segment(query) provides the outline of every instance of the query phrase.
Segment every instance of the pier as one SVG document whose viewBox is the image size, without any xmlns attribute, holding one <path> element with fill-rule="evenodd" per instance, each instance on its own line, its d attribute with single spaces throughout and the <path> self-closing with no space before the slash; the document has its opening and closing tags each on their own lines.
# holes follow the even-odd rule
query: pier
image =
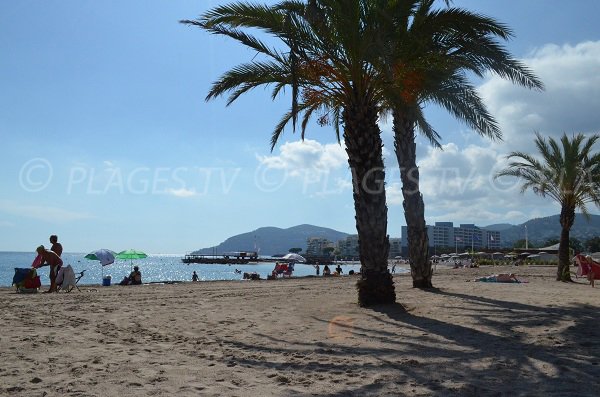
<svg viewBox="0 0 600 397">
<path fill-rule="evenodd" d="M 259 262 L 258 253 L 253 251 L 239 251 L 237 252 L 231 252 L 220 255 L 192 254 L 185 255 L 182 259 L 182 263 L 219 264 L 247 264 L 251 262 Z"/>
</svg>

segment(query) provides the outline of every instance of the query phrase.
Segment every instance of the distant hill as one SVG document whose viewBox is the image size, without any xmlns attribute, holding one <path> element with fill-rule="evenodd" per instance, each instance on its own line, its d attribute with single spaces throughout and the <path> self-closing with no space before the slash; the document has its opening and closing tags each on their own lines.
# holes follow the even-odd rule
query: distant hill
<svg viewBox="0 0 600 397">
<path fill-rule="evenodd" d="M 301 248 L 305 252 L 307 245 L 307 238 L 312 237 L 321 237 L 329 240 L 335 242 L 348 236 L 349 234 L 331 229 L 312 225 L 304 224 L 285 229 L 274 227 L 263 227 L 250 232 L 245 233 L 230 237 L 220 244 L 215 247 L 211 247 L 203 248 L 193 252 L 193 254 L 223 254 L 224 252 L 241 251 L 252 251 L 259 250 L 259 255 L 267 256 L 279 254 L 286 254 L 290 248 Z"/>
<path fill-rule="evenodd" d="M 505 230 L 509 229 L 515 226 L 516 225 L 505 223 L 501 223 L 503 224 L 497 224 L 489 225 L 482 228 L 488 230 L 493 231 L 497 231 L 501 232 Z"/>
<path fill-rule="evenodd" d="M 509 225 L 509 227 L 503 227 L 507 224 L 491 225 L 482 228 L 484 229 L 500 231 L 504 245 L 511 246 L 514 242 L 525 238 L 525 226 L 527 226 L 527 233 L 529 242 L 535 246 L 539 246 L 549 239 L 559 239 L 561 231 L 560 215 L 554 215 L 548 217 L 532 219 L 520 225 Z M 583 242 L 593 237 L 600 236 L 600 215 L 590 215 L 589 221 L 581 214 L 576 214 L 576 218 L 573 226 L 570 232 L 570 237 L 575 238 Z"/>
</svg>

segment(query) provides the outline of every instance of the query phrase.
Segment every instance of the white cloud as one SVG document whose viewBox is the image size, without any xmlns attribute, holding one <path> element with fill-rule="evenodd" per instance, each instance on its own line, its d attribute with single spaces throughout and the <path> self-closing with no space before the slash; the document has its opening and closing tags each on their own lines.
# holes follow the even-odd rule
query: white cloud
<svg viewBox="0 0 600 397">
<path fill-rule="evenodd" d="M 295 180 L 295 184 L 301 189 L 303 194 L 307 194 L 311 196 L 328 196 L 334 194 L 339 194 L 351 188 L 351 177 L 348 167 L 347 156 L 343 144 L 322 144 L 313 140 L 287 142 L 279 147 L 279 154 L 267 156 L 256 156 L 259 163 L 263 169 L 261 175 L 266 175 L 266 171 L 274 170 L 282 173 L 281 180 Z"/>
<path fill-rule="evenodd" d="M 490 112 L 498 121 L 502 130 L 504 140 L 499 142 L 485 141 L 465 146 L 465 141 L 446 143 L 441 150 L 428 147 L 423 156 L 418 158 L 421 178 L 421 190 L 425 198 L 427 222 L 450 221 L 483 225 L 502 222 L 517 223 L 533 217 L 546 216 L 559 212 L 559 207 L 553 200 L 536 196 L 532 193 L 520 194 L 520 182 L 515 178 L 494 179 L 494 175 L 506 165 L 506 154 L 516 150 L 537 154 L 534 142 L 536 132 L 555 138 L 563 134 L 600 132 L 600 41 L 580 43 L 574 46 L 547 45 L 533 52 L 524 61 L 545 84 L 546 90 L 542 92 L 528 90 L 494 76 L 489 79 L 479 88 Z M 388 204 L 401 206 L 402 198 L 399 182 L 390 184 L 388 191 Z"/>
<path fill-rule="evenodd" d="M 86 213 L 81 213 L 70 211 L 55 207 L 30 205 L 23 205 L 8 201 L 0 201 L 0 211 L 13 215 L 49 222 L 56 222 L 58 223 L 75 221 L 95 218 L 91 215 Z"/>
<path fill-rule="evenodd" d="M 167 193 L 176 197 L 185 198 L 196 196 L 197 194 L 194 190 L 190 190 L 185 188 L 182 188 L 178 189 L 167 189 Z"/>
<path fill-rule="evenodd" d="M 302 176 L 307 172 L 313 172 L 317 173 L 326 172 L 337 170 L 347 165 L 347 157 L 343 145 L 337 143 L 324 145 L 314 140 L 306 140 L 302 141 L 288 142 L 279 147 L 280 154 L 269 156 L 256 156 L 260 164 L 272 169 L 286 170 L 290 176 Z"/>
<path fill-rule="evenodd" d="M 480 87 L 480 91 L 491 113 L 499 121 L 505 140 L 494 145 L 504 153 L 515 150 L 534 151 L 533 139 L 536 130 L 543 135 L 556 137 L 563 134 L 600 132 L 600 72 L 600 41 L 580 43 L 574 46 L 568 45 L 558 46 L 551 43 L 535 51 L 524 61 L 543 82 L 546 89 L 542 92 L 532 91 L 512 84 L 495 76 L 490 79 Z"/>
</svg>

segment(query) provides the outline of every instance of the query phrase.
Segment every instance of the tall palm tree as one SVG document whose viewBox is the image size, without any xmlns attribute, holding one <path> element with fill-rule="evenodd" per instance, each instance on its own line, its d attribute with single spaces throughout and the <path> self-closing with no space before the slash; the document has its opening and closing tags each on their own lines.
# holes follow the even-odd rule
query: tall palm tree
<svg viewBox="0 0 600 397">
<path fill-rule="evenodd" d="M 420 178 L 416 158 L 416 131 L 421 132 L 435 147 L 441 147 L 439 142 L 440 136 L 425 119 L 423 108 L 426 104 L 434 104 L 444 108 L 479 134 L 494 139 L 501 139 L 500 129 L 467 77 L 469 73 L 482 77 L 488 71 L 528 88 L 543 89 L 542 83 L 522 64 L 514 59 L 499 43 L 499 39 L 506 40 L 513 34 L 508 28 L 493 19 L 461 9 L 448 7 L 441 9 L 433 9 L 434 0 L 382 0 L 385 6 L 381 15 L 379 30 L 382 34 L 379 49 L 380 58 L 373 62 L 384 82 L 384 104 L 393 117 L 394 144 L 402 183 L 403 203 L 408 234 L 409 255 L 414 287 L 425 288 L 432 287 L 432 272 L 428 249 L 429 245 L 424 214 L 425 205 L 419 186 Z"/>
<path fill-rule="evenodd" d="M 310 0 L 306 2 L 290 0 L 270 7 L 241 2 L 214 8 L 196 20 L 185 20 L 180 22 L 199 27 L 212 33 L 230 37 L 262 55 L 267 60 L 255 60 L 235 67 L 219 78 L 213 85 L 206 100 L 229 93 L 228 105 L 242 94 L 256 87 L 273 85 L 272 99 L 276 98 L 286 86 L 292 89 L 292 107 L 282 118 L 272 134 L 271 149 L 277 142 L 285 125 L 291 121 L 295 127 L 298 116 L 302 115 L 302 139 L 309 119 L 316 113 L 320 115 L 318 121 L 322 124 L 334 124 L 339 138 L 339 125 L 343 125 L 343 135 L 352 176 L 356 226 L 359 237 L 359 253 L 362 267 L 360 279 L 357 284 L 359 304 L 365 306 L 396 302 L 393 280 L 387 269 L 389 242 L 387 231 L 387 209 L 384 182 L 385 175 L 380 132 L 377 122 L 380 113 L 376 72 L 367 60 L 373 58 L 379 31 L 375 28 L 377 0 Z M 281 40 L 284 50 L 270 48 L 258 38 L 248 33 L 243 29 L 258 29 Z"/>
<path fill-rule="evenodd" d="M 497 173 L 496 178 L 503 176 L 513 176 L 523 179 L 521 190 L 522 194 L 530 188 L 537 194 L 543 197 L 548 196 L 560 204 L 561 208 L 560 218 L 561 230 L 559 246 L 559 262 L 557 272 L 557 281 L 571 281 L 569 269 L 569 238 L 570 230 L 574 222 L 576 209 L 580 209 L 585 216 L 590 217 L 586 205 L 590 202 L 600 207 L 600 153 L 592 153 L 593 146 L 600 136 L 596 134 L 590 136 L 586 139 L 583 134 L 573 135 L 571 139 L 564 133 L 559 142 L 550 137 L 547 141 L 537 132 L 535 142 L 539 155 L 539 159 L 529 154 L 517 151 L 510 153 L 506 158 L 515 160 L 509 163 L 505 169 Z"/>
</svg>

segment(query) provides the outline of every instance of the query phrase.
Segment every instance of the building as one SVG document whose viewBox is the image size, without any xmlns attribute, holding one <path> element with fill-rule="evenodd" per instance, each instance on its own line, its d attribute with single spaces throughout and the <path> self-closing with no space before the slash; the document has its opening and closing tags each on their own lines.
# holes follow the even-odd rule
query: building
<svg viewBox="0 0 600 397">
<path fill-rule="evenodd" d="M 399 256 L 402 256 L 402 246 L 401 242 L 402 242 L 401 238 L 389 238 L 390 247 L 389 254 L 389 258 L 395 258 Z"/>
<path fill-rule="evenodd" d="M 325 238 L 317 237 L 309 237 L 307 241 L 306 255 L 311 256 L 318 256 L 327 255 L 330 253 L 329 250 L 334 248 L 334 243 Z"/>
<path fill-rule="evenodd" d="M 430 250 L 433 255 L 437 254 L 438 249 L 447 252 L 451 250 L 458 252 L 469 250 L 479 251 L 496 250 L 500 249 L 502 241 L 500 232 L 483 229 L 473 224 L 462 224 L 458 227 L 454 227 L 453 222 L 436 222 L 435 225 L 427 225 L 427 231 Z M 408 248 L 407 227 L 403 225 L 401 240 L 402 252 L 406 255 Z"/>
<path fill-rule="evenodd" d="M 354 258 L 359 256 L 358 235 L 350 235 L 345 238 L 338 241 L 337 244 L 338 256 L 342 258 Z"/>
</svg>

